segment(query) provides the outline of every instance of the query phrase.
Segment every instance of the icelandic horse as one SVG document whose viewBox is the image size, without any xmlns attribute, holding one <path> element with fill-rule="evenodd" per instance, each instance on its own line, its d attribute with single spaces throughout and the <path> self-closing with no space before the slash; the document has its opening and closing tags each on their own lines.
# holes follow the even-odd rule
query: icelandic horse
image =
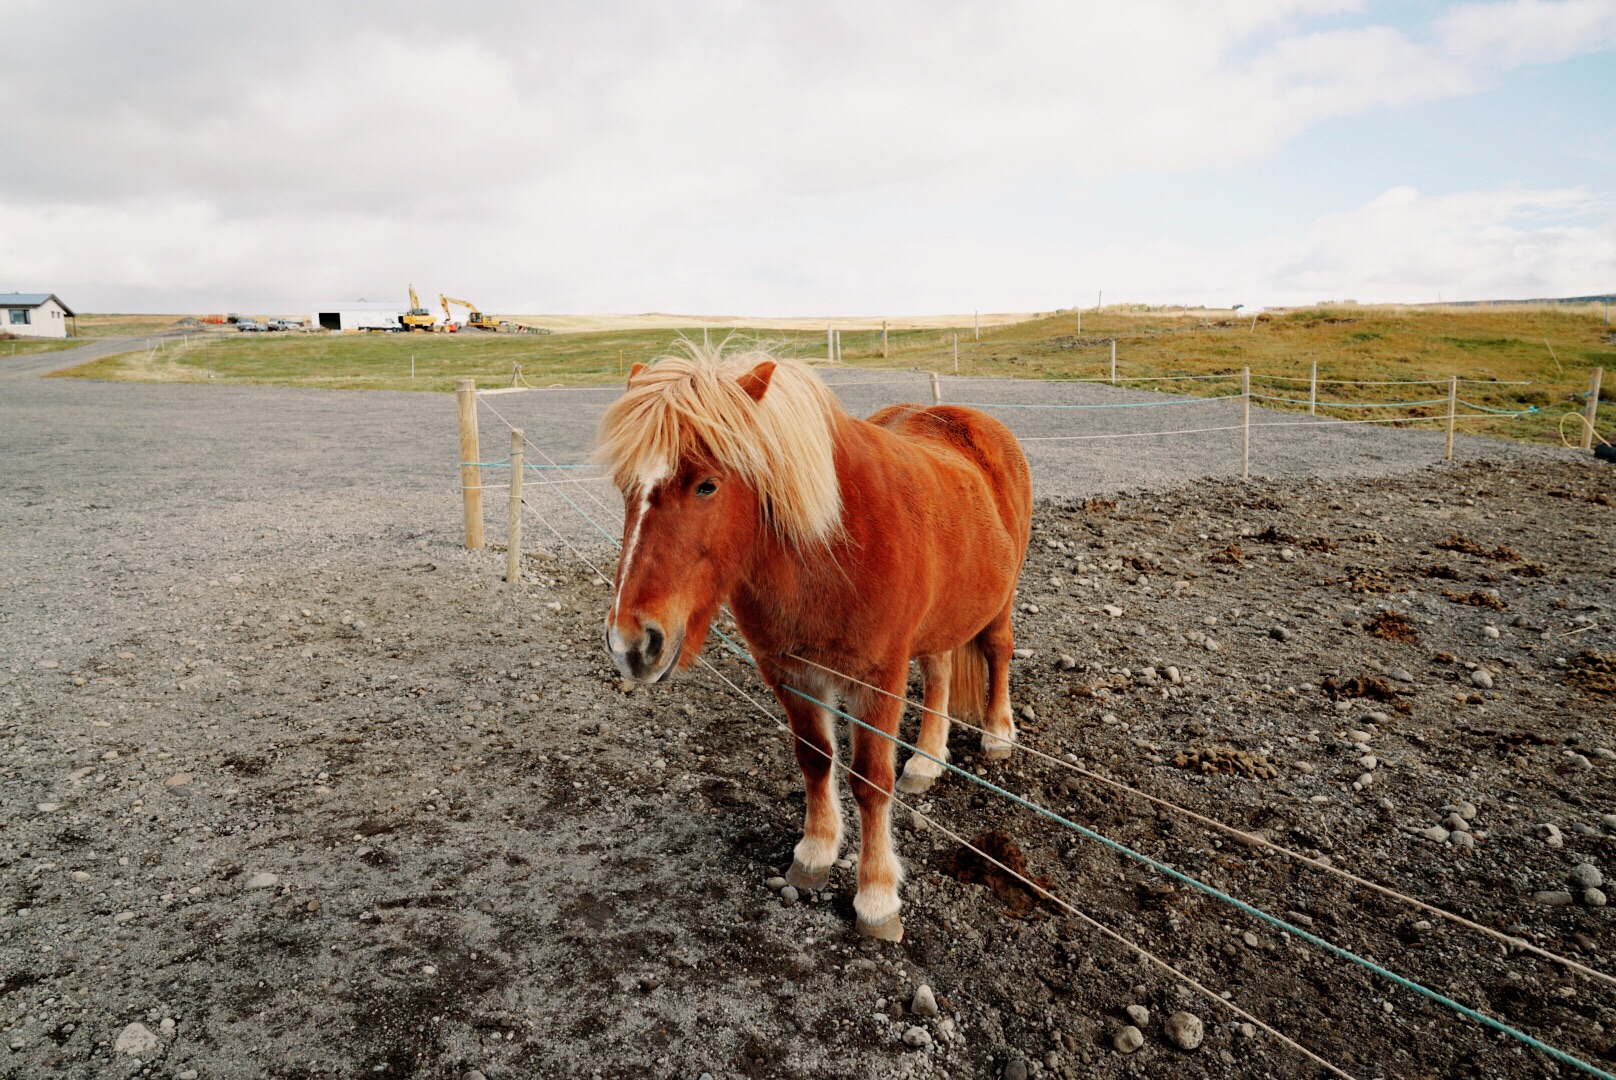
<svg viewBox="0 0 1616 1080">
<path fill-rule="evenodd" d="M 911 659 L 919 659 L 925 701 L 917 747 L 933 759 L 948 760 L 949 713 L 982 723 L 982 751 L 989 759 L 1007 758 L 1016 735 L 1008 689 L 1014 595 L 1029 540 L 1032 496 L 1028 464 L 1014 436 L 1001 422 L 973 409 L 942 405 L 888 406 L 864 421 L 847 415 L 830 389 L 803 363 L 758 351 L 725 354 L 722 348 L 685 343 L 686 354 L 635 365 L 623 393 L 600 420 L 597 454 L 625 498 L 624 538 L 605 633 L 606 646 L 625 679 L 654 684 L 696 661 L 719 605 L 728 604 L 764 679 L 787 714 L 806 788 L 806 821 L 787 880 L 800 889 L 823 889 L 843 838 L 838 789 L 832 776 L 836 745 L 831 713 L 791 689 L 845 710 L 885 736 L 897 736 Z M 893 741 L 853 725 L 851 787 L 861 816 L 855 927 L 862 936 L 901 941 L 898 888 L 903 873 L 890 836 L 890 801 L 895 778 Z M 897 791 L 924 792 L 944 770 L 918 753 L 907 759 Z"/>
</svg>

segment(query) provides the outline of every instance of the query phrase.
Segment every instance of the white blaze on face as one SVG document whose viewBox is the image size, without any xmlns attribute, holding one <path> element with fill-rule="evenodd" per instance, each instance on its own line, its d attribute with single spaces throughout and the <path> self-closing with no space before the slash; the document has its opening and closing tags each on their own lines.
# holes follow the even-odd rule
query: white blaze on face
<svg viewBox="0 0 1616 1080">
<path fill-rule="evenodd" d="M 639 506 L 633 530 L 625 547 L 618 575 L 618 588 L 612 607 L 608 625 L 609 643 L 614 652 L 621 654 L 626 652 L 626 646 L 618 633 L 617 626 L 622 588 L 629 579 L 632 563 L 654 490 L 672 471 L 664 464 L 653 471 L 639 478 L 634 489 L 640 493 Z"/>
</svg>

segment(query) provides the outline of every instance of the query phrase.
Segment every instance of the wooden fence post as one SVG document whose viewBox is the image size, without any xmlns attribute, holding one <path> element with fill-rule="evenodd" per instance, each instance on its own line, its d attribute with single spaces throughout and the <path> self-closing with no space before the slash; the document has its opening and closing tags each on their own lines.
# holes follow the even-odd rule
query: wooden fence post
<svg viewBox="0 0 1616 1080">
<path fill-rule="evenodd" d="M 521 549 L 522 527 L 523 436 L 521 429 L 512 429 L 511 436 L 510 474 L 508 520 L 508 542 L 506 582 L 518 585 L 521 581 L 520 553 Z"/>
<path fill-rule="evenodd" d="M 1311 368 L 1309 399 L 1309 415 L 1316 415 L 1317 394 L 1318 380 L 1318 368 L 1317 361 L 1313 360 Z"/>
<path fill-rule="evenodd" d="M 934 404 L 940 404 L 942 400 L 939 375 L 934 372 L 930 374 L 931 383 L 931 387 Z"/>
<path fill-rule="evenodd" d="M 475 380 L 467 378 L 456 381 L 459 422 L 459 437 L 466 549 L 475 550 L 484 547 L 480 469 L 476 464 L 480 459 Z"/>
<path fill-rule="evenodd" d="M 1110 381 L 1113 385 L 1117 382 L 1116 367 L 1116 342 L 1114 338 L 1110 340 Z"/>
<path fill-rule="evenodd" d="M 1452 460 L 1456 417 L 1458 376 L 1450 376 L 1448 400 L 1445 460 Z"/>
<path fill-rule="evenodd" d="M 1249 479 L 1250 435 L 1250 367 L 1243 367 L 1241 376 L 1242 412 L 1242 479 Z"/>
<path fill-rule="evenodd" d="M 973 316 L 974 336 L 976 341 L 980 342 L 980 323 L 979 312 L 974 312 Z"/>
<path fill-rule="evenodd" d="M 827 362 L 835 362 L 835 331 L 834 327 L 828 324 L 827 327 Z"/>
<path fill-rule="evenodd" d="M 838 329 L 835 334 L 835 360 L 839 365 L 842 361 L 843 357 L 842 350 L 842 332 Z"/>
<path fill-rule="evenodd" d="M 886 320 L 883 320 L 882 331 L 882 355 L 883 359 L 888 359 L 888 325 Z"/>
<path fill-rule="evenodd" d="M 1592 450 L 1599 395 L 1602 382 L 1602 368 L 1594 367 L 1591 378 L 1589 394 L 1585 409 L 1585 423 L 1580 447 L 1585 450 Z"/>
</svg>

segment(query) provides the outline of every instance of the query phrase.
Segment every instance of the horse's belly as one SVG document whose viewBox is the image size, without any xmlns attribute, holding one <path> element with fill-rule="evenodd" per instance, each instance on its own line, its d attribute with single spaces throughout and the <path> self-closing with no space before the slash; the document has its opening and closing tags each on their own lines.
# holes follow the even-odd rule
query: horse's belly
<svg viewBox="0 0 1616 1080">
<path fill-rule="evenodd" d="M 917 655 L 953 649 L 978 634 L 1012 599 L 1024 554 L 999 522 L 996 511 L 990 506 L 970 506 L 968 514 L 956 514 L 944 532 L 946 542 L 935 545 L 929 556 L 933 560 L 931 605 L 917 631 L 914 651 Z"/>
</svg>

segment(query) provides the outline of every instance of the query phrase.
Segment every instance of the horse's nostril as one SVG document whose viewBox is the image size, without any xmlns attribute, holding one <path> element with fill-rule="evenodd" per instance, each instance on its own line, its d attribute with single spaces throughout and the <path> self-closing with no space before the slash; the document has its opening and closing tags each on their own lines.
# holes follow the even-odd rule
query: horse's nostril
<svg viewBox="0 0 1616 1080">
<path fill-rule="evenodd" d="M 654 664 L 661 655 L 665 641 L 665 636 L 662 630 L 654 624 L 648 624 L 645 629 L 646 635 L 644 653 L 647 659 Z"/>
</svg>

